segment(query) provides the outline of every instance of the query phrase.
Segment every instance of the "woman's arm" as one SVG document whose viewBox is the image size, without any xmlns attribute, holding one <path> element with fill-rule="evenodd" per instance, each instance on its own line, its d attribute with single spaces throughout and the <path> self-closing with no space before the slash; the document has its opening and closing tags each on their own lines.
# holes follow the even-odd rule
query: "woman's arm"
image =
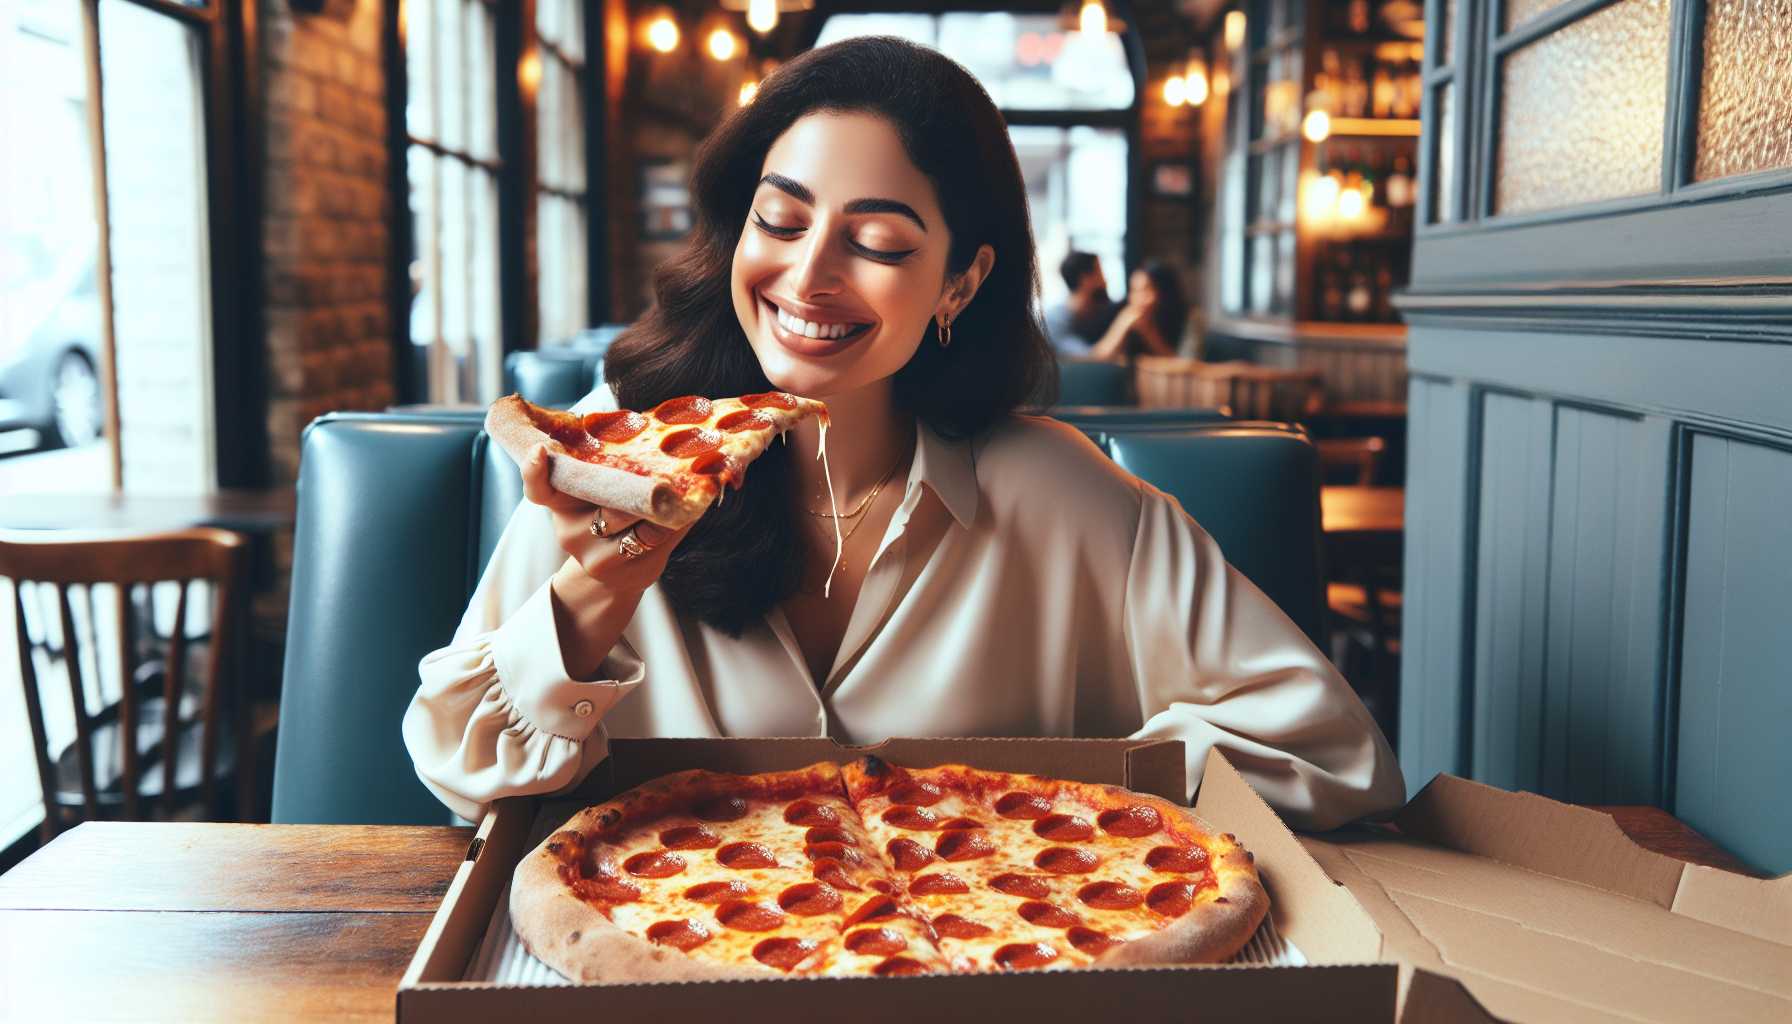
<svg viewBox="0 0 1792 1024">
<path fill-rule="evenodd" d="M 1097 360 L 1112 360 L 1124 356 L 1126 337 L 1140 321 L 1140 312 L 1135 304 L 1128 302 L 1116 315 L 1101 338 L 1091 348 L 1086 358 Z"/>
<path fill-rule="evenodd" d="M 1126 586 L 1124 627 L 1133 677 L 1144 720 L 1136 736 L 1184 739 L 1191 796 L 1211 747 L 1221 747 L 1260 794 L 1295 828 L 1324 829 L 1396 808 L 1404 801 L 1404 783 L 1393 751 L 1349 685 L 1282 611 L 1223 558 L 1217 544 L 1169 497 L 1144 484 L 1140 520 Z"/>
</svg>

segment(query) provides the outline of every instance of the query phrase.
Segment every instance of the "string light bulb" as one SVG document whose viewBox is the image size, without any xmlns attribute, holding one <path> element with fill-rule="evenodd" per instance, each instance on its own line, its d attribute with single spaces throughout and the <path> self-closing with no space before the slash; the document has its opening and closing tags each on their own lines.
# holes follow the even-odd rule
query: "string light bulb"
<svg viewBox="0 0 1792 1024">
<path fill-rule="evenodd" d="M 1081 7 L 1079 15 L 1079 30 L 1085 34 L 1094 35 L 1105 34 L 1108 30 L 1108 21 L 1106 9 L 1099 0 L 1088 0 Z"/>
<path fill-rule="evenodd" d="M 707 41 L 707 48 L 711 57 L 718 61 L 726 61 L 734 57 L 738 49 L 738 41 L 734 34 L 726 28 L 718 27 L 709 34 Z"/>
<path fill-rule="evenodd" d="M 660 53 L 670 53 L 678 47 L 680 33 L 676 22 L 670 15 L 662 14 L 649 23 L 647 30 L 647 39 L 650 46 Z"/>
<path fill-rule="evenodd" d="M 755 32 L 762 35 L 770 32 L 778 23 L 777 0 L 749 0 L 746 17 L 748 26 Z"/>
</svg>

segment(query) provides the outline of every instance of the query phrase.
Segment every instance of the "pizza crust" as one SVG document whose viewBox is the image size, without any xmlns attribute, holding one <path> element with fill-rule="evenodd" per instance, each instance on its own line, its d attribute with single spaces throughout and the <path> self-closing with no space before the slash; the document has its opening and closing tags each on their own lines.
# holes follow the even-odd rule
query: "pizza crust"
<svg viewBox="0 0 1792 1024">
<path fill-rule="evenodd" d="M 700 516 L 708 505 L 699 501 L 694 508 L 682 500 L 676 490 L 663 480 L 580 460 L 569 453 L 561 443 L 538 428 L 519 395 L 504 396 L 489 408 L 483 428 L 520 467 L 537 445 L 547 446 L 551 461 L 549 482 L 559 491 L 601 507 L 647 520 L 677 530 Z"/>
<path fill-rule="evenodd" d="M 1269 901 L 1248 852 L 1233 842 L 1229 849 L 1211 862 L 1219 892 L 1217 898 L 1201 900 L 1184 915 L 1161 930 L 1110 949 L 1095 958 L 1094 967 L 1158 964 L 1222 963 L 1230 959 L 1248 944 L 1268 912 Z M 1225 840 L 1190 810 L 1162 802 L 1209 835 Z"/>
</svg>

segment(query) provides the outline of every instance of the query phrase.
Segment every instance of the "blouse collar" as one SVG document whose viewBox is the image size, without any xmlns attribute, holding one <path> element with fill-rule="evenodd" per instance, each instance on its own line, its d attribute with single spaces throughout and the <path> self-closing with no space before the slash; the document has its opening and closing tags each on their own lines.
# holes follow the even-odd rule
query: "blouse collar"
<svg viewBox="0 0 1792 1024">
<path fill-rule="evenodd" d="M 977 516 L 979 493 L 973 449 L 970 442 L 947 440 L 918 418 L 918 434 L 915 458 L 909 479 L 909 490 L 913 490 L 916 484 L 923 484 L 933 491 L 960 525 L 968 528 Z"/>
</svg>

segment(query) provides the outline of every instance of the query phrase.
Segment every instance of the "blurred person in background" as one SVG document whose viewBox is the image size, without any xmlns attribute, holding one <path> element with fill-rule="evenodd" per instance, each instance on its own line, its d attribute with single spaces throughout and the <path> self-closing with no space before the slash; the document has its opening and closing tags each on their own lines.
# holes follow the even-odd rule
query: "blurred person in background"
<svg viewBox="0 0 1792 1024">
<path fill-rule="evenodd" d="M 1064 301 L 1053 304 L 1044 311 L 1045 326 L 1052 345 L 1059 355 L 1088 359 L 1095 344 L 1108 330 L 1120 309 L 1108 295 L 1106 280 L 1098 257 L 1088 252 L 1071 250 L 1060 264 L 1059 270 L 1070 292 Z"/>
<path fill-rule="evenodd" d="M 1163 262 L 1151 261 L 1134 270 L 1129 278 L 1127 299 L 1100 338 L 1088 350 L 1086 358 L 1100 360 L 1130 360 L 1140 355 L 1176 355 L 1187 318 L 1188 308 L 1176 270 Z"/>
</svg>

